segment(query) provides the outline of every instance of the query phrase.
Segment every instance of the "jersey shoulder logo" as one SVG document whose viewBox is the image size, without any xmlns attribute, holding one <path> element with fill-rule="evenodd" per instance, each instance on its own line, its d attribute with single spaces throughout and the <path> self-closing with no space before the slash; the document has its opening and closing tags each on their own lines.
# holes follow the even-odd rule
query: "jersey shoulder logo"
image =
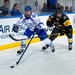
<svg viewBox="0 0 75 75">
<path fill-rule="evenodd" d="M 21 16 L 20 19 L 23 19 L 23 16 Z"/>
<path fill-rule="evenodd" d="M 34 14 L 33 13 L 32 18 L 35 18 L 36 16 L 36 14 Z"/>
<path fill-rule="evenodd" d="M 63 16 L 63 19 L 67 19 L 67 16 Z"/>
</svg>

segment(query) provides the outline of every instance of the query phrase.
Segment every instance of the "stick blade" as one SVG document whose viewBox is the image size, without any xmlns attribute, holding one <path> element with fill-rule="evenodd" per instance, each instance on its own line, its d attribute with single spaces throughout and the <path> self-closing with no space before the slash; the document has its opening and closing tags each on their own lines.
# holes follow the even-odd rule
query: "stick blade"
<svg viewBox="0 0 75 75">
<path fill-rule="evenodd" d="M 20 62 L 16 62 L 16 65 L 20 64 L 18 63 Z"/>
<path fill-rule="evenodd" d="M 10 33 L 9 36 L 12 40 L 16 41 L 20 41 L 21 40 L 15 39 Z"/>
</svg>

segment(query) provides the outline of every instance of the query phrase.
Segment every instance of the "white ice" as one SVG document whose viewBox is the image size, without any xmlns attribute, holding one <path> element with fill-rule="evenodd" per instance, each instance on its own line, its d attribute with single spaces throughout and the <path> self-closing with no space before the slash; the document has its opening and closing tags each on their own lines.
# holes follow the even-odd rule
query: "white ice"
<svg viewBox="0 0 75 75">
<path fill-rule="evenodd" d="M 68 50 L 68 45 L 66 36 L 64 37 L 58 38 L 52 43 L 54 44 L 56 49 L 55 53 L 52 53 L 49 47 L 46 51 L 41 51 L 42 49 L 41 50 L 42 46 L 46 45 L 42 42 L 41 42 L 34 44 L 30 45 L 21 61 L 18 66 L 16 66 L 12 69 L 9 67 L 12 65 L 11 62 L 15 62 L 19 59 L 20 55 L 18 55 L 17 56 L 16 51 L 20 49 L 19 48 L 15 48 L 10 50 L 4 51 L 0 51 L 0 75 L 75 75 L 75 36 L 74 34 L 73 50 L 71 51 Z"/>
</svg>

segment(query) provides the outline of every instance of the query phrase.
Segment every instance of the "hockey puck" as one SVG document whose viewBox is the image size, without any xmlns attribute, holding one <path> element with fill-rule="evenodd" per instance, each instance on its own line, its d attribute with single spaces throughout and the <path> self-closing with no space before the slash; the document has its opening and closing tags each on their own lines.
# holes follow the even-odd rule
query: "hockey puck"
<svg viewBox="0 0 75 75">
<path fill-rule="evenodd" d="M 10 66 L 10 68 L 14 68 L 14 66 Z"/>
</svg>

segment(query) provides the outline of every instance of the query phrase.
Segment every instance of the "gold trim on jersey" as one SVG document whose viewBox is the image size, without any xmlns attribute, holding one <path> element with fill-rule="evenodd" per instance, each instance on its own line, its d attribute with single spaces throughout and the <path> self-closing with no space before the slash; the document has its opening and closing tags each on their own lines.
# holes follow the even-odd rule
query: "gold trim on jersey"
<svg viewBox="0 0 75 75">
<path fill-rule="evenodd" d="M 71 21 L 70 20 L 66 20 L 64 23 L 65 26 L 67 26 L 71 25 Z"/>
<path fill-rule="evenodd" d="M 47 21 L 51 21 L 51 20 L 50 16 L 47 20 Z"/>
</svg>

